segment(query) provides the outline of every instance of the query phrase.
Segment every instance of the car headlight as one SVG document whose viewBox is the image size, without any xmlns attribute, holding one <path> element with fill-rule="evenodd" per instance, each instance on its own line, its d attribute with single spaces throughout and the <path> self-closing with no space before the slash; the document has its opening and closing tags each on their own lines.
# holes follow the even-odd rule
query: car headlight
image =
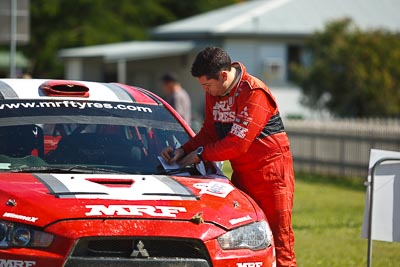
<svg viewBox="0 0 400 267">
<path fill-rule="evenodd" d="M 272 241 L 272 235 L 269 227 L 266 221 L 260 221 L 243 226 L 228 232 L 217 238 L 222 249 L 226 250 L 233 249 L 240 249 L 242 248 L 254 250 L 258 250 L 263 249 L 270 246 Z"/>
<path fill-rule="evenodd" d="M 46 247 L 50 246 L 54 238 L 53 234 L 46 233 L 42 231 L 36 230 L 29 226 L 22 224 L 4 221 L 0 220 L 0 248 L 21 247 Z"/>
</svg>

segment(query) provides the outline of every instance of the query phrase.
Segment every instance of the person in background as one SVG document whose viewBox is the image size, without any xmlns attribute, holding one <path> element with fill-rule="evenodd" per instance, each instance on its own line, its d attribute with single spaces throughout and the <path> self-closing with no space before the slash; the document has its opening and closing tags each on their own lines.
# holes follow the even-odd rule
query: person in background
<svg viewBox="0 0 400 267">
<path fill-rule="evenodd" d="M 267 218 L 274 237 L 276 252 L 276 266 L 296 267 L 296 261 L 294 249 L 294 235 L 292 227 L 292 213 L 294 190 L 294 177 L 293 164 L 289 141 L 282 122 L 277 104 L 270 90 L 262 81 L 248 73 L 244 65 L 238 62 L 231 62 L 231 58 L 223 49 L 216 47 L 208 47 L 199 52 L 191 68 L 191 73 L 198 81 L 204 90 L 206 99 L 205 116 L 201 130 L 190 140 L 172 153 L 173 149 L 169 146 L 163 149 L 161 155 L 169 163 L 177 162 L 180 166 L 185 166 L 205 160 L 210 161 L 230 161 L 233 171 L 231 180 L 234 185 L 252 197 L 263 210 Z"/>
<path fill-rule="evenodd" d="M 173 73 L 166 73 L 161 78 L 163 85 L 163 89 L 166 94 L 166 100 L 183 118 L 190 126 L 191 120 L 191 101 L 189 96 L 185 89 L 181 85 L 178 81 L 176 77 Z"/>
</svg>

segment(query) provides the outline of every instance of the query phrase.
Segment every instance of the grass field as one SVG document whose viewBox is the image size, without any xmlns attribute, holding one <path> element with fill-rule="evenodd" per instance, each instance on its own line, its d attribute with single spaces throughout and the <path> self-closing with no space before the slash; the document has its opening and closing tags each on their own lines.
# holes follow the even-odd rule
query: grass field
<svg viewBox="0 0 400 267">
<path fill-rule="evenodd" d="M 365 195 L 365 188 L 363 184 L 363 179 L 350 179 L 318 176 L 305 174 L 296 174 L 295 201 L 293 212 L 293 225 L 296 239 L 295 248 L 299 267 L 312 267 L 316 266 L 337 267 L 366 266 L 367 258 L 367 239 L 361 238 L 361 230 L 363 218 Z M 373 254 L 372 267 L 391 267 L 400 266 L 400 243 L 373 241 Z M 230 176 L 231 171 L 228 164 L 224 169 L 225 174 Z"/>
</svg>

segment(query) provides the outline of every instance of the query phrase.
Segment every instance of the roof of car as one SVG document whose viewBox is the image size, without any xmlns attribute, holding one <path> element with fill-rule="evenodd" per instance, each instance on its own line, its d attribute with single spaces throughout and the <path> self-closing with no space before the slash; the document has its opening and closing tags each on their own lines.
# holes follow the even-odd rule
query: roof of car
<svg viewBox="0 0 400 267">
<path fill-rule="evenodd" d="M 96 101 L 123 102 L 133 103 L 150 104 L 154 105 L 161 104 L 159 97 L 144 89 L 116 83 L 106 83 L 83 81 L 59 80 L 33 79 L 0 79 L 0 99 L 59 99 L 78 99 Z M 76 90 L 77 94 L 64 91 L 57 91 L 57 88 L 64 87 L 66 88 L 75 86 L 79 88 L 83 88 L 81 92 L 86 91 L 88 93 L 80 95 L 80 89 Z M 52 93 L 47 93 L 44 89 L 46 86 L 51 88 L 54 87 L 55 91 Z"/>
</svg>

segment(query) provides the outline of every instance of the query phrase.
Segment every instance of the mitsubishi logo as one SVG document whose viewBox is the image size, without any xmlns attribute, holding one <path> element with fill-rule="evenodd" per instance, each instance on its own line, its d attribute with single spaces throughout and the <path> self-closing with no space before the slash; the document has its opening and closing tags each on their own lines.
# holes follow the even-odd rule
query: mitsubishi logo
<svg viewBox="0 0 400 267">
<path fill-rule="evenodd" d="M 149 253 L 147 251 L 144 247 L 144 245 L 142 241 L 140 239 L 139 241 L 136 245 L 136 247 L 137 249 L 134 248 L 130 256 L 130 257 L 139 258 L 147 258 L 149 257 Z"/>
<path fill-rule="evenodd" d="M 248 109 L 247 106 L 245 107 L 244 108 L 240 113 L 239 115 L 246 118 L 249 116 L 248 111 L 247 113 Z"/>
</svg>

